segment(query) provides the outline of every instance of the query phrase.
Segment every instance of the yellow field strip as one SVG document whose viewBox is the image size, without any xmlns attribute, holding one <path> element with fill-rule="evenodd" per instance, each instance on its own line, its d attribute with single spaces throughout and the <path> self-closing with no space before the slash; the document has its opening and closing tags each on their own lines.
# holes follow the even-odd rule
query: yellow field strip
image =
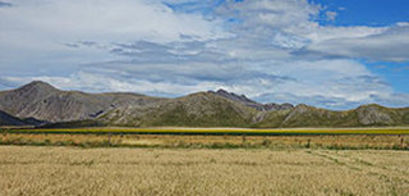
<svg viewBox="0 0 409 196">
<path fill-rule="evenodd" d="M 167 133 L 172 134 L 214 134 L 256 134 L 288 134 L 390 134 L 394 135 L 405 134 L 409 134 L 409 128 L 402 127 L 382 128 L 311 128 L 280 129 L 257 129 L 235 128 L 174 128 L 170 127 L 156 128 L 116 128 L 113 127 L 109 128 L 86 128 L 64 129 L 12 129 L 7 132 L 30 133 L 98 133 L 139 133 L 143 134 L 144 133 L 163 134 Z"/>
</svg>

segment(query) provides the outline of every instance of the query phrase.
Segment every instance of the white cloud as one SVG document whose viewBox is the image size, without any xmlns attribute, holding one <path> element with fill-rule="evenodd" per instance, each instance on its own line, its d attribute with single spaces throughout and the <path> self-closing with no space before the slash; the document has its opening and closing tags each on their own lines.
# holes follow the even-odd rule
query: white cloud
<svg viewBox="0 0 409 196">
<path fill-rule="evenodd" d="M 10 69 L 17 68 L 43 66 L 47 69 L 53 66 L 73 67 L 91 61 L 113 58 L 106 51 L 83 48 L 79 51 L 66 47 L 65 43 L 72 43 L 80 41 L 94 41 L 107 45 L 117 42 L 125 42 L 137 40 L 145 40 L 163 43 L 181 40 L 182 35 L 201 41 L 216 39 L 231 36 L 225 32 L 219 21 L 209 21 L 199 14 L 177 13 L 158 1 L 138 0 L 85 0 L 56 1 L 44 0 L 22 0 L 13 2 L 13 7 L 0 10 L 0 67 Z"/>
<path fill-rule="evenodd" d="M 138 0 L 134 1 L 130 0 L 119 0 L 115 1 L 105 0 L 90 0 L 84 1 L 80 0 L 62 1 L 30 0 L 24 0 L 16 3 L 16 7 L 12 9 L 5 9 L 0 12 L 2 28 L 2 32 L 13 33 L 11 32 L 23 33 L 29 29 L 30 35 L 53 41 L 65 41 L 69 40 L 76 41 L 83 40 L 106 41 L 128 41 L 141 39 L 145 39 L 164 42 L 179 40 L 181 34 L 188 35 L 195 37 L 200 40 L 214 39 L 225 35 L 216 22 L 211 22 L 204 19 L 201 15 L 191 14 L 175 13 L 169 8 L 160 3 L 153 1 Z"/>
<path fill-rule="evenodd" d="M 328 11 L 324 14 L 326 14 L 327 20 L 332 21 L 334 21 L 336 18 L 338 14 L 336 13 L 338 12 Z"/>
<path fill-rule="evenodd" d="M 290 1 L 278 0 L 260 0 L 258 1 L 244 1 L 240 2 L 230 1 L 218 10 L 218 13 L 222 15 L 234 15 L 239 18 L 243 19 L 244 26 L 266 25 L 266 24 L 271 26 L 275 28 L 285 28 L 291 26 L 302 26 L 309 22 L 311 17 L 313 17 L 320 12 L 320 5 L 314 5 L 310 4 L 305 0 L 294 0 Z"/>
<path fill-rule="evenodd" d="M 81 90 L 89 92 L 137 92 L 157 96 L 171 96 L 175 97 L 184 94 L 202 91 L 204 89 L 214 89 L 222 87 L 222 85 L 215 82 L 206 82 L 208 81 L 201 82 L 197 85 L 176 84 L 163 81 L 154 82 L 142 79 L 138 79 L 124 80 L 123 78 L 119 79 L 105 75 L 80 71 L 80 72 L 72 74 L 66 77 L 41 76 L 35 77 L 4 77 L 0 79 L 4 82 L 13 83 L 17 85 L 22 85 L 30 82 L 36 80 L 47 82 L 60 89 L 73 90 Z"/>
<path fill-rule="evenodd" d="M 226 5 L 217 10 L 219 15 L 226 17 L 236 17 L 243 21 L 235 26 L 235 33 L 242 39 L 248 40 L 255 45 L 250 48 L 256 48 L 260 46 L 259 41 L 272 44 L 285 49 L 298 49 L 303 48 L 308 51 L 311 50 L 319 57 L 326 58 L 326 54 L 333 56 L 357 58 L 365 58 L 371 60 L 382 60 L 400 62 L 409 60 L 409 54 L 404 52 L 408 47 L 408 30 L 407 22 L 402 22 L 398 23 L 394 26 L 376 27 L 362 26 L 350 26 L 346 27 L 332 26 L 323 26 L 314 20 L 318 18 L 321 12 L 326 15 L 328 20 L 334 20 L 338 13 L 331 11 L 327 11 L 320 5 L 312 4 L 305 0 L 296 0 L 292 1 L 278 0 L 261 0 L 257 1 L 245 1 L 238 3 L 231 1 Z"/>
<path fill-rule="evenodd" d="M 404 22 L 391 26 L 379 27 L 357 26 L 342 27 L 336 26 L 322 26 L 315 20 L 322 16 L 327 16 L 330 20 L 335 19 L 336 13 L 325 10 L 322 6 L 310 3 L 306 0 L 255 0 L 239 2 L 229 0 L 217 7 L 212 1 L 176 0 L 165 0 L 166 3 L 184 4 L 180 7 L 163 5 L 163 1 L 131 0 L 110 1 L 106 0 L 81 0 L 62 1 L 40 0 L 23 0 L 14 2 L 12 7 L 0 10 L 0 43 L 0 66 L 5 71 L 0 74 L 0 84 L 9 87 L 13 84 L 22 84 L 31 80 L 44 80 L 64 89 L 74 89 L 94 92 L 107 91 L 129 91 L 155 95 L 178 96 L 194 92 L 222 88 L 252 97 L 265 102 L 277 101 L 282 102 L 307 103 L 330 108 L 349 108 L 356 105 L 375 101 L 391 105 L 403 105 L 409 103 L 403 99 L 392 98 L 397 94 L 380 76 L 373 73 L 363 64 L 352 59 L 363 58 L 370 60 L 408 61 L 408 23 Z"/>
<path fill-rule="evenodd" d="M 221 88 L 251 97 L 264 102 L 285 102 L 313 104 L 317 106 L 331 108 L 349 108 L 359 103 L 369 103 L 374 101 L 374 97 L 383 97 L 383 100 L 389 100 L 394 92 L 382 79 L 372 73 L 363 65 L 350 60 L 336 60 L 302 61 L 293 60 L 291 61 L 270 61 L 254 63 L 250 66 L 246 66 L 246 61 L 240 64 L 234 63 L 228 63 L 222 66 L 212 63 L 190 64 L 186 63 L 178 65 L 172 64 L 148 64 L 144 65 L 128 63 L 107 64 L 102 68 L 98 66 L 63 77 L 42 76 L 38 77 L 3 77 L 3 81 L 13 82 L 23 84 L 33 80 L 43 80 L 63 89 L 80 90 L 92 92 L 122 91 L 135 92 L 159 96 L 179 96 L 199 91 L 214 90 Z"/>
<path fill-rule="evenodd" d="M 409 54 L 406 52 L 409 48 L 409 26 L 399 24 L 393 27 L 385 28 L 379 33 L 369 35 L 362 37 L 355 37 L 339 38 L 337 37 L 319 42 L 314 43 L 306 47 L 306 49 L 315 52 L 319 52 L 325 55 L 332 55 L 356 58 L 366 58 L 372 60 L 402 62 L 409 61 Z"/>
</svg>

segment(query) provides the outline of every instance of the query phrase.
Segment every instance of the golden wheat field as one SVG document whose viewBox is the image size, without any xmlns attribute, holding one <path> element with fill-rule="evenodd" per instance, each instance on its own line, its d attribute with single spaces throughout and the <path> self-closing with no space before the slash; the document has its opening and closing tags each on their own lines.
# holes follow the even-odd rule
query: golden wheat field
<svg viewBox="0 0 409 196">
<path fill-rule="evenodd" d="M 151 148 L 147 149 L 135 148 L 93 148 L 89 149 L 69 147 L 1 146 L 0 151 L 0 195 L 153 195 L 409 195 L 409 151 L 357 151 L 337 151 L 300 149 L 296 150 L 247 149 L 171 149 Z"/>
</svg>

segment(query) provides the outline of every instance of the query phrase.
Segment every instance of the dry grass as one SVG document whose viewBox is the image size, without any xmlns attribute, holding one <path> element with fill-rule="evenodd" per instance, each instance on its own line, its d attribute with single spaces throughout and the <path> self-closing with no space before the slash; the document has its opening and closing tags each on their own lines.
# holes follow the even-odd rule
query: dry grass
<svg viewBox="0 0 409 196">
<path fill-rule="evenodd" d="M 32 147 L 2 146 L 0 150 L 0 195 L 158 195 L 409 195 L 409 151 L 338 151 L 316 150 L 290 150 L 276 151 L 265 149 L 250 150 L 240 149 L 213 150 L 209 149 L 153 149 L 103 148 L 91 149 L 59 147 Z"/>
<path fill-rule="evenodd" d="M 394 135 L 409 134 L 409 127 L 377 127 L 355 128 L 294 128 L 272 129 L 262 129 L 240 128 L 206 128 L 174 127 L 164 127 L 142 128 L 111 127 L 110 127 L 103 127 L 99 128 L 68 128 L 46 129 L 42 129 L 28 128 L 24 129 L 18 128 L 13 128 L 9 129 L 3 128 L 4 131 L 18 133 L 125 133 L 123 134 L 132 133 L 136 133 L 173 134 L 178 134 L 182 133 L 187 134 L 218 134 L 216 135 L 231 134 L 266 135 L 322 135 L 329 134 L 334 135 L 357 134 L 373 134 L 377 135 L 381 134 L 390 135 Z"/>
<path fill-rule="evenodd" d="M 0 135 L 0 144 L 5 145 L 16 145 L 69 146 L 92 147 L 152 147 L 175 148 L 259 148 L 282 149 L 298 149 L 302 148 L 323 149 L 332 149 L 336 150 L 343 149 L 382 149 L 409 150 L 409 135 L 332 135 L 310 136 L 245 136 L 223 135 L 225 136 L 205 135 L 142 135 L 130 134 L 120 135 L 98 134 L 26 134 L 4 133 Z"/>
</svg>

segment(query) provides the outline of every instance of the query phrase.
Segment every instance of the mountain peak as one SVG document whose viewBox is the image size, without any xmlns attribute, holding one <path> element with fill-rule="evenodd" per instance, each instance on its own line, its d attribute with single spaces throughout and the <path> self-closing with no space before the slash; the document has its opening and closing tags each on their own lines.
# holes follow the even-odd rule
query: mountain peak
<svg viewBox="0 0 409 196">
<path fill-rule="evenodd" d="M 35 80 L 27 84 L 28 85 L 45 86 L 52 86 L 48 83 L 40 80 Z"/>
<path fill-rule="evenodd" d="M 281 110 L 285 110 L 294 108 L 295 107 L 291 104 L 286 103 L 284 104 L 277 104 L 273 103 L 265 104 L 259 103 L 251 99 L 244 95 L 240 95 L 230 92 L 227 91 L 223 89 L 220 89 L 215 92 L 214 91 L 210 91 L 210 92 L 215 94 L 229 99 L 235 101 L 237 101 L 245 105 L 257 109 L 255 110 L 264 111 Z"/>
<path fill-rule="evenodd" d="M 239 101 L 248 103 L 257 104 L 256 102 L 248 98 L 244 95 L 238 95 L 234 93 L 230 92 L 227 91 L 223 89 L 218 89 L 220 90 L 217 90 L 215 94 L 222 96 L 226 98 L 228 98 L 235 101 Z"/>
<path fill-rule="evenodd" d="M 373 104 L 368 104 L 359 106 L 358 109 L 361 108 L 384 108 L 384 107 L 378 104 L 372 103 Z"/>
<path fill-rule="evenodd" d="M 27 91 L 26 90 L 34 89 L 39 90 L 51 91 L 58 90 L 55 87 L 45 82 L 41 81 L 33 81 L 29 83 L 19 88 L 19 89 Z"/>
<path fill-rule="evenodd" d="M 224 93 L 231 94 L 229 92 L 221 88 L 217 90 L 216 93 L 220 93 L 218 94 Z"/>
</svg>

